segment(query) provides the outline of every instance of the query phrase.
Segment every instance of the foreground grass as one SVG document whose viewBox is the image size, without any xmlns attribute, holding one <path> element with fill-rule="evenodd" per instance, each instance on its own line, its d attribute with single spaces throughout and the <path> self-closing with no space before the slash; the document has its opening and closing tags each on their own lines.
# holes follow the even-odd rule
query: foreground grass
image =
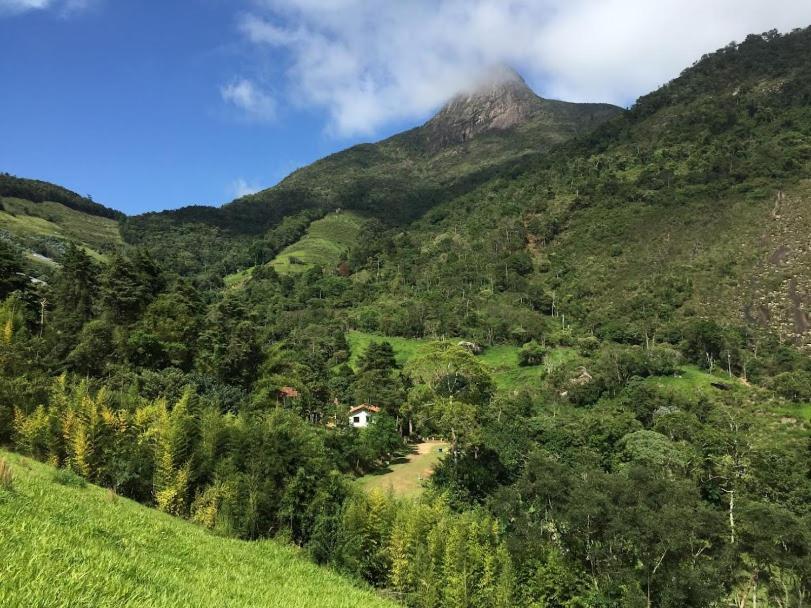
<svg viewBox="0 0 811 608">
<path fill-rule="evenodd" d="M 368 591 L 360 590 L 336 574 L 310 563 L 294 549 L 273 541 L 247 542 L 213 536 L 201 528 L 124 499 L 111 497 L 106 490 L 92 486 L 66 486 L 55 482 L 53 469 L 0 450 L 0 458 L 10 462 L 14 477 L 12 491 L 0 489 L 0 607 L 146 607 L 154 608 L 245 607 L 252 606 L 350 608 L 395 606 Z"/>
<path fill-rule="evenodd" d="M 355 213 L 343 211 L 339 213 L 331 213 L 325 217 L 312 223 L 304 237 L 295 243 L 282 250 L 276 258 L 269 263 L 279 273 L 285 274 L 302 272 L 310 267 L 319 266 L 330 268 L 338 264 L 342 255 L 355 245 L 364 219 Z"/>
</svg>

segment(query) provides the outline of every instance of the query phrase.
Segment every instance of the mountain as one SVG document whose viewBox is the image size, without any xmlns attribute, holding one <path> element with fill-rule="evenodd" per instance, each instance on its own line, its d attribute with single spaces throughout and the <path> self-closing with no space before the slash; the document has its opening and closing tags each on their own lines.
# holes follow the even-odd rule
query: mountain
<svg viewBox="0 0 811 608">
<path fill-rule="evenodd" d="M 491 79 L 468 95 L 454 99 L 426 124 L 374 144 L 362 144 L 331 155 L 292 173 L 275 187 L 241 198 L 220 208 L 197 206 L 128 218 L 122 227 L 124 237 L 129 243 L 150 246 L 162 260 L 174 256 L 177 250 L 189 251 L 189 271 L 217 265 L 229 273 L 251 258 L 246 252 L 240 259 L 225 262 L 218 242 L 228 238 L 246 248 L 248 242 L 280 223 L 282 218 L 306 211 L 321 213 L 339 208 L 351 210 L 379 219 L 389 225 L 405 225 L 434 206 L 469 191 L 497 175 L 509 173 L 563 141 L 586 132 L 622 113 L 620 108 L 606 104 L 578 104 L 544 100 L 536 96 L 515 72 L 500 70 L 498 80 Z M 201 241 L 213 254 L 211 258 L 199 256 Z"/>
<path fill-rule="evenodd" d="M 5 173 L 0 173 L 0 197 L 23 199 L 38 203 L 49 202 L 55 202 L 77 211 L 110 219 L 120 219 L 124 217 L 123 213 L 107 207 L 68 189 L 48 182 L 38 180 L 21 178 Z"/>
<path fill-rule="evenodd" d="M 710 53 L 626 111 L 538 100 L 509 72 L 453 100 L 429 123 L 378 143 L 353 147 L 294 173 L 276 187 L 219 208 L 194 207 L 118 221 L 130 248 L 99 266 L 73 250 L 47 286 L 21 280 L 19 252 L 1 247 L 0 362 L 0 445 L 67 469 L 32 480 L 25 460 L 0 461 L 0 507 L 23 518 L 11 564 L 11 601 L 47 603 L 65 565 L 78 550 L 95 567 L 63 592 L 120 600 L 122 591 L 207 605 L 232 592 L 272 602 L 263 556 L 277 564 L 267 575 L 289 572 L 268 539 L 289 539 L 307 555 L 410 606 L 630 606 L 699 608 L 730 605 L 799 606 L 811 595 L 811 480 L 808 455 L 811 402 L 811 28 L 784 34 L 768 31 Z M 362 488 L 363 476 L 377 475 L 384 488 L 424 436 L 446 442 L 434 468 L 420 471 L 416 481 L 434 489 L 407 500 Z M 254 545 L 227 543 L 119 501 L 118 494 Z M 350 408 L 364 402 L 378 410 L 370 427 L 354 428 Z M 95 489 L 79 490 L 78 476 L 111 489 L 105 503 Z M 303 571 L 303 594 L 323 587 Z M 71 491 L 47 489 L 49 475 Z M 224 572 L 248 583 L 235 588 Z M 195 547 L 177 540 L 194 535 Z"/>
<path fill-rule="evenodd" d="M 396 250 L 382 257 L 385 268 L 398 268 L 399 259 L 410 259 L 407 276 L 384 278 L 393 285 L 441 285 L 448 310 L 498 310 L 504 324 L 502 339 L 508 339 L 510 326 L 527 331 L 530 321 L 543 331 L 526 309 L 540 305 L 539 292 L 573 323 L 581 324 L 600 336 L 616 340 L 642 343 L 653 337 L 677 340 L 684 334 L 680 324 L 696 317 L 731 323 L 744 332 L 766 330 L 807 349 L 811 344 L 808 311 L 811 306 L 811 259 L 804 241 L 811 228 L 808 213 L 811 171 L 811 105 L 811 31 L 803 30 L 782 36 L 773 32 L 756 36 L 707 56 L 662 88 L 639 99 L 628 113 L 560 146 L 507 179 L 494 179 L 432 210 L 409 228 L 409 241 L 395 241 Z M 425 294 L 405 288 L 381 297 L 380 302 L 397 301 L 399 310 L 420 309 Z M 418 334 L 436 326 L 447 332 L 454 314 L 422 313 Z M 481 283 L 496 285 L 495 293 L 475 293 Z"/>
<path fill-rule="evenodd" d="M 529 125 L 529 128 L 548 129 L 546 136 L 556 134 L 574 136 L 596 126 L 617 114 L 617 108 L 608 104 L 578 104 L 544 99 L 536 95 L 527 85 L 523 78 L 511 68 L 500 66 L 490 71 L 484 79 L 470 91 L 458 94 L 419 130 L 425 140 L 427 149 L 434 151 L 463 143 L 483 133 L 494 131 L 502 131 Z"/>
</svg>

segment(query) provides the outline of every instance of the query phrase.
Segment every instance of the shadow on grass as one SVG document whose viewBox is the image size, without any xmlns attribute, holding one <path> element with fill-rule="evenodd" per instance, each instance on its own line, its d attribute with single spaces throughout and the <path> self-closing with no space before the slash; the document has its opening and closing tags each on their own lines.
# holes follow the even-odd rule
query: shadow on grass
<svg viewBox="0 0 811 608">
<path fill-rule="evenodd" d="M 380 467 L 366 473 L 367 476 L 376 476 L 385 475 L 393 472 L 392 466 L 406 464 L 409 462 L 409 456 L 417 455 L 418 451 L 416 445 L 410 445 L 395 453 L 385 466 L 381 465 Z"/>
</svg>

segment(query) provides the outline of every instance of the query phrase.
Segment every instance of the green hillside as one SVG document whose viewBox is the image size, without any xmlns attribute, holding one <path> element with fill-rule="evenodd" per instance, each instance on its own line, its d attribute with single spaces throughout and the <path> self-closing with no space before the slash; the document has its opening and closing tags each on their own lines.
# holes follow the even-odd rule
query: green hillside
<svg viewBox="0 0 811 608">
<path fill-rule="evenodd" d="M 106 259 L 107 255 L 123 244 L 116 219 L 88 213 L 68 207 L 61 203 L 48 201 L 38 202 L 16 198 L 2 197 L 0 201 L 0 230 L 6 233 L 28 251 L 39 254 L 47 258 L 57 256 L 67 242 L 74 242 L 82 246 L 92 256 L 97 259 Z"/>
<path fill-rule="evenodd" d="M 519 347 L 508 345 L 496 345 L 485 349 L 478 357 L 489 369 L 498 388 L 503 391 L 510 391 L 520 389 L 539 389 L 543 378 L 546 373 L 576 355 L 572 349 L 566 348 L 553 349 L 547 354 L 544 365 L 521 367 L 518 362 Z M 424 353 L 433 341 L 428 339 L 417 339 L 394 336 L 382 336 L 359 331 L 352 331 L 346 336 L 352 353 L 349 364 L 356 368 L 358 359 L 371 343 L 385 341 L 392 345 L 398 365 L 403 366 L 416 356 Z M 456 338 L 448 341 L 457 343 L 462 339 Z"/>
<path fill-rule="evenodd" d="M 78 484 L 80 478 L 0 450 L 0 460 L 10 464 L 14 483 L 11 491 L 0 487 L 0 542 L 3 552 L 0 580 L 0 605 L 9 608 L 43 606 L 51 608 L 100 607 L 227 607 L 242 608 L 250 606 L 349 608 L 393 605 L 369 592 L 356 589 L 345 579 L 310 563 L 293 549 L 271 541 L 249 542 L 217 537 L 185 521 L 165 515 L 91 485 Z"/>
<path fill-rule="evenodd" d="M 381 255 L 380 294 L 366 314 L 387 334 L 466 335 L 483 342 L 513 340 L 515 332 L 538 338 L 551 329 L 536 313 L 561 312 L 568 321 L 603 338 L 638 343 L 657 334 L 675 342 L 682 338 L 681 322 L 699 317 L 771 332 L 802 347 L 811 345 L 809 256 L 806 244 L 811 170 L 811 118 L 808 101 L 811 94 L 811 33 L 806 29 L 785 37 L 767 33 L 709 55 L 662 89 L 640 99 L 630 112 L 577 140 L 564 144 L 518 175 L 494 179 L 467 194 L 432 209 L 404 235 L 396 229 L 382 235 L 355 259 Z"/>
<path fill-rule="evenodd" d="M 337 266 L 341 257 L 357 244 L 357 240 L 364 218 L 353 212 L 333 212 L 322 219 L 314 221 L 309 227 L 305 236 L 295 243 L 282 250 L 269 264 L 278 272 L 283 273 L 300 272 L 314 266 L 318 266 L 331 269 Z"/>
<path fill-rule="evenodd" d="M 44 181 L 19 177 L 5 173 L 0 173 L 0 197 L 17 198 L 39 203 L 49 202 L 57 202 L 69 208 L 86 214 L 113 219 L 122 219 L 124 214 L 94 201 L 88 196 L 82 196 L 61 186 Z"/>
<path fill-rule="evenodd" d="M 620 108 L 606 104 L 580 104 L 540 99 L 527 88 L 521 101 L 531 104 L 526 121 L 507 129 L 486 130 L 470 140 L 457 140 L 438 148 L 433 140 L 438 126 L 432 122 L 376 143 L 361 144 L 328 156 L 292 173 L 275 187 L 238 199 L 220 208 L 199 205 L 129 218 L 121 228 L 127 243 L 147 246 L 158 252 L 159 260 L 188 254 L 197 260 L 195 272 L 222 261 L 221 248 L 211 245 L 214 240 L 231 242 L 236 266 L 245 267 L 252 260 L 244 250 L 245 242 L 278 225 L 285 217 L 308 210 L 320 211 L 349 210 L 379 219 L 388 225 L 403 225 L 419 217 L 431 208 L 472 190 L 496 176 L 512 174 L 560 143 L 587 132 L 622 113 Z"/>
</svg>

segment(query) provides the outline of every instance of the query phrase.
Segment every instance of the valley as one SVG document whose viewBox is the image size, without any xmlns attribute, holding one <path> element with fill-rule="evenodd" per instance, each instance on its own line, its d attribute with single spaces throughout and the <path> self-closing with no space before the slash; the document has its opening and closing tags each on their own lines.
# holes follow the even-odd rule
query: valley
<svg viewBox="0 0 811 608">
<path fill-rule="evenodd" d="M 21 605 L 173 605 L 408 606 L 420 608 L 803 606 L 811 593 L 811 244 L 811 29 L 755 34 L 708 54 L 629 107 L 542 99 L 514 70 L 501 67 L 476 87 L 453 96 L 425 123 L 375 143 L 359 144 L 295 171 L 277 185 L 218 207 L 198 205 L 128 217 L 57 185 L 0 174 L 0 535 L 13 549 L 0 582 L 0 604 Z"/>
</svg>

